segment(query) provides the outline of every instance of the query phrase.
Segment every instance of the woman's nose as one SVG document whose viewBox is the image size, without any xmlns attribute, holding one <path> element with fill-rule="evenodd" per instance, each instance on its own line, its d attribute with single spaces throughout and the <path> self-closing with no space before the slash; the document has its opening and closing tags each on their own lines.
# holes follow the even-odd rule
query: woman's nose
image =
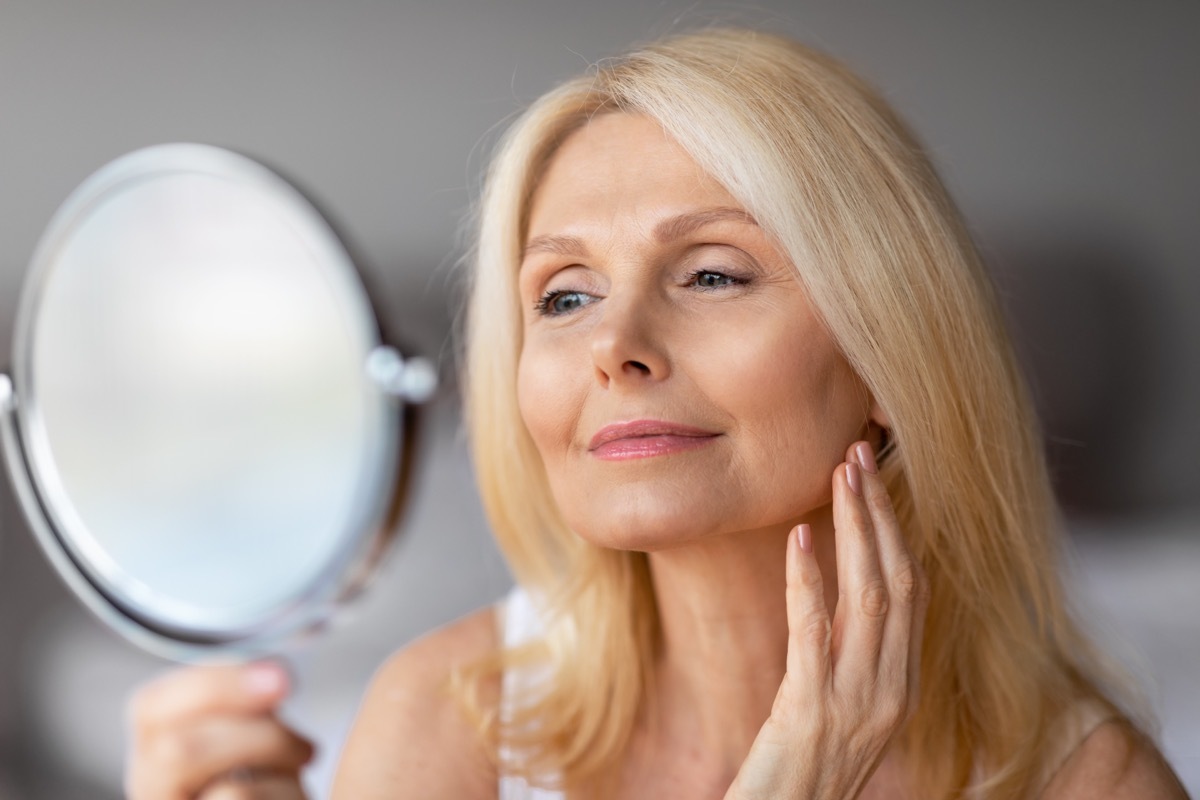
<svg viewBox="0 0 1200 800">
<path fill-rule="evenodd" d="M 634 383 L 645 381 L 661 381 L 670 374 L 670 362 L 662 338 L 656 328 L 653 315 L 642 303 L 610 296 L 606 301 L 602 319 L 593 330 L 592 353 L 596 378 L 605 389 L 613 384 Z"/>
</svg>

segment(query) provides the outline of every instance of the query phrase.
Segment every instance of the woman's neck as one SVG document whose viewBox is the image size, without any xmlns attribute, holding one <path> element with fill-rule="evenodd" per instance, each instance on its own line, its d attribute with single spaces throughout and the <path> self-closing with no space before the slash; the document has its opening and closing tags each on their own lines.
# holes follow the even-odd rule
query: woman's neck
<svg viewBox="0 0 1200 800">
<path fill-rule="evenodd" d="M 704 754 L 708 763 L 735 773 L 768 715 L 784 674 L 788 633 L 785 599 L 785 543 L 791 525 L 712 537 L 687 546 L 651 553 L 648 559 L 658 605 L 661 634 L 661 648 L 644 729 L 656 742 L 686 742 Z M 806 519 L 813 527 L 814 548 L 823 571 L 827 603 L 832 610 L 837 592 L 831 512 L 827 509 Z"/>
</svg>

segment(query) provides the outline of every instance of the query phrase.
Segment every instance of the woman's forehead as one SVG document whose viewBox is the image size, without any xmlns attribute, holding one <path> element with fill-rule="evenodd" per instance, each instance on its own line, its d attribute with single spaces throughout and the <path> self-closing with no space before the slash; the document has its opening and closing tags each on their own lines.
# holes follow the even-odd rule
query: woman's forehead
<svg viewBox="0 0 1200 800">
<path fill-rule="evenodd" d="M 648 235 L 665 219 L 693 213 L 708 212 L 749 217 L 738 201 L 653 119 L 643 115 L 612 112 L 593 119 L 569 135 L 555 152 L 532 195 L 527 236 L 530 243 L 540 236 L 555 235 L 589 217 L 595 222 L 643 220 L 649 224 Z"/>
</svg>

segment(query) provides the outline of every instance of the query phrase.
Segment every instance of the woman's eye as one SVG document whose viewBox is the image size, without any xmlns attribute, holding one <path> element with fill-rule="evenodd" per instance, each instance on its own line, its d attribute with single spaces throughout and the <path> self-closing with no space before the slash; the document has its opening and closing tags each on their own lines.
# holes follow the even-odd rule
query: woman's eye
<svg viewBox="0 0 1200 800">
<path fill-rule="evenodd" d="M 689 282 L 702 289 L 718 289 L 726 286 L 742 284 L 747 281 L 723 273 L 707 270 L 698 270 L 690 274 L 689 278 Z"/>
<path fill-rule="evenodd" d="M 535 310 L 542 316 L 558 316 L 571 313 L 591 303 L 595 298 L 588 294 L 578 291 L 562 291 L 554 290 L 546 293 L 535 305 Z"/>
</svg>

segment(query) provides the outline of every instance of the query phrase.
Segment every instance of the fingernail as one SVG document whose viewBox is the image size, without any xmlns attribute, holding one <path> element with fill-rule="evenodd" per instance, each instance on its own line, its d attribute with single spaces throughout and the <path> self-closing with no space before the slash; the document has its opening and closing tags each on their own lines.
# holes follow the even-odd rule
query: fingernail
<svg viewBox="0 0 1200 800">
<path fill-rule="evenodd" d="M 866 442 L 859 442 L 856 446 L 856 454 L 859 462 L 863 469 L 872 474 L 878 474 L 878 468 L 871 446 Z"/>
<path fill-rule="evenodd" d="M 288 676 L 284 669 L 277 664 L 270 662 L 261 662 L 249 666 L 245 673 L 245 685 L 248 691 L 257 695 L 272 695 L 281 694 L 287 690 Z"/>
<path fill-rule="evenodd" d="M 812 542 L 810 525 L 806 524 L 801 524 L 797 530 L 797 536 L 799 547 L 804 553 L 812 553 Z"/>
<path fill-rule="evenodd" d="M 846 467 L 846 479 L 849 486 L 856 495 L 861 496 L 862 492 L 861 476 L 859 472 L 859 466 L 851 462 L 847 462 Z"/>
</svg>

